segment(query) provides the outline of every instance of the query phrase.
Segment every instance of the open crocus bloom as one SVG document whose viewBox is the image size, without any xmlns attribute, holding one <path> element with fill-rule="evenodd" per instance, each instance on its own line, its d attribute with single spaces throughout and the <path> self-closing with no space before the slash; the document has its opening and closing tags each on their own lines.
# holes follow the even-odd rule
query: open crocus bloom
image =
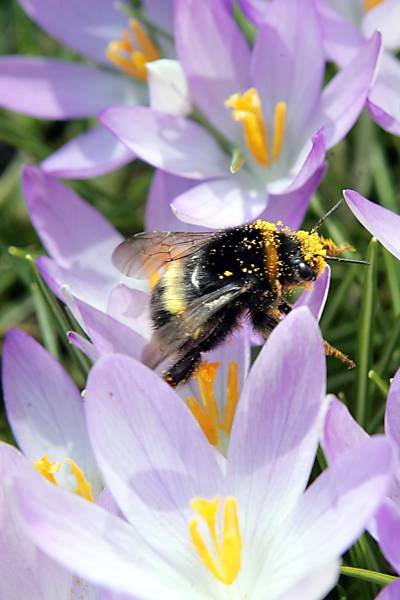
<svg viewBox="0 0 400 600">
<path fill-rule="evenodd" d="M 395 570 L 400 574 L 400 445 L 400 370 L 398 370 L 391 384 L 387 398 L 385 418 L 385 435 L 393 446 L 396 458 L 396 468 L 393 480 L 382 507 L 377 513 L 376 517 L 369 527 L 372 535 L 376 538 L 386 558 Z M 324 451 L 329 461 L 332 465 L 343 453 L 364 443 L 369 436 L 353 418 L 343 403 L 333 397 L 331 402 L 325 423 L 323 441 Z M 398 583 L 394 589 L 398 589 Z"/>
<path fill-rule="evenodd" d="M 92 345 L 72 331 L 69 339 L 94 360 L 105 354 L 119 352 L 140 359 L 144 347 L 151 335 L 149 312 L 149 287 L 143 290 L 143 282 L 125 277 L 111 263 L 111 254 L 122 240 L 122 236 L 115 229 L 100 213 L 52 177 L 37 168 L 28 166 L 23 171 L 23 190 L 31 220 L 50 257 L 42 256 L 37 259 L 37 266 L 44 279 L 54 293 L 67 304 L 91 340 Z M 185 226 L 175 218 L 169 209 L 169 203 L 175 192 L 188 188 L 188 180 L 157 171 L 150 193 L 146 220 L 148 229 L 178 230 Z M 307 304 L 314 315 L 318 317 L 324 305 L 329 285 L 329 269 L 303 294 L 299 302 Z"/>
<path fill-rule="evenodd" d="M 371 439 L 343 457 L 304 491 L 314 462 L 324 409 L 325 365 L 322 340 L 315 321 L 304 307 L 288 316 L 271 335 L 247 378 L 235 417 L 226 461 L 215 453 L 185 405 L 172 389 L 144 366 L 128 357 L 115 355 L 101 358 L 90 374 L 86 399 L 88 426 L 96 458 L 112 494 L 126 519 L 121 519 L 24 471 L 18 474 L 10 489 L 19 515 L 30 538 L 51 557 L 93 583 L 140 599 L 227 599 L 322 598 L 336 582 L 339 556 L 354 542 L 381 501 L 390 480 L 392 458 L 390 445 L 384 438 Z"/>
<path fill-rule="evenodd" d="M 108 0 L 85 0 L 84 11 L 79 0 L 70 0 L 66 3 L 46 0 L 21 0 L 20 3 L 30 17 L 51 35 L 95 63 L 88 64 L 38 57 L 5 56 L 0 59 L 0 106 L 41 118 L 52 119 L 70 119 L 95 116 L 107 107 L 115 105 L 132 105 L 150 102 L 156 107 L 163 109 L 168 98 L 168 113 L 181 114 L 190 109 L 184 77 L 178 63 L 173 60 L 157 60 L 164 56 L 172 56 L 170 48 L 165 48 L 164 37 L 152 40 L 140 22 L 130 18 L 127 1 L 115 2 Z M 82 178 L 95 176 L 117 168 L 133 159 L 135 155 L 119 142 L 104 127 L 96 127 L 73 139 L 43 162 L 43 169 L 60 177 Z M 146 0 L 143 7 L 144 14 L 151 19 L 156 12 L 158 25 L 167 32 L 172 30 L 173 8 L 171 0 Z M 148 80 L 150 95 L 146 86 L 147 66 L 154 63 Z"/>
<path fill-rule="evenodd" d="M 179 0 L 176 6 L 176 42 L 179 59 L 186 76 L 193 103 L 224 139 L 225 151 L 209 131 L 195 120 L 168 115 L 143 107 L 116 107 L 105 110 L 100 119 L 127 147 L 149 163 L 171 173 L 196 180 L 198 184 L 176 199 L 171 206 L 180 220 L 210 228 L 220 228 L 254 220 L 259 217 L 276 195 L 290 195 L 292 203 L 302 197 L 302 216 L 324 171 L 325 150 L 338 142 L 352 126 L 363 106 L 373 77 L 380 46 L 379 34 L 373 35 L 352 62 L 321 91 L 324 72 L 323 40 L 314 4 L 307 0 L 274 2 L 257 36 L 254 47 L 250 50 L 226 3 L 209 0 L 200 3 L 195 0 Z"/>
</svg>

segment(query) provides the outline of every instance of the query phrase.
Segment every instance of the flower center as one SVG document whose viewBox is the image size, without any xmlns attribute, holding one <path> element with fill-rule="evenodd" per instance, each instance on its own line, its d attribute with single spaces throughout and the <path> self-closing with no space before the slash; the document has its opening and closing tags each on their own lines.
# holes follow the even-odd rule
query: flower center
<svg viewBox="0 0 400 600">
<path fill-rule="evenodd" d="M 105 52 L 106 56 L 121 69 L 129 75 L 144 81 L 147 79 L 147 74 L 146 63 L 160 59 L 159 52 L 144 29 L 136 19 L 130 19 L 129 24 L 129 30 L 124 31 L 120 41 L 114 41 L 110 42 Z"/>
<path fill-rule="evenodd" d="M 259 94 L 256 88 L 251 88 L 242 94 L 238 93 L 231 96 L 226 100 L 225 105 L 232 110 L 232 118 L 236 121 L 242 122 L 245 141 L 248 148 L 257 163 L 264 166 L 268 166 L 279 158 L 283 146 L 285 131 L 287 106 L 285 102 L 278 102 L 275 107 L 274 116 L 272 144 L 271 147 L 267 127 L 262 110 Z"/>
<path fill-rule="evenodd" d="M 76 486 L 74 490 L 74 493 L 89 501 L 93 501 L 92 487 L 85 477 L 83 472 L 71 458 L 67 458 L 65 462 L 70 468 L 72 474 L 76 481 Z M 49 461 L 49 455 L 46 455 L 35 461 L 34 465 L 41 475 L 53 484 L 58 485 L 55 475 L 59 472 L 62 466 L 62 463 Z"/>
<path fill-rule="evenodd" d="M 373 8 L 378 5 L 383 1 L 381 0 L 363 0 L 364 8 L 365 11 L 367 12 Z"/>
<path fill-rule="evenodd" d="M 242 540 L 240 533 L 236 497 L 226 497 L 224 504 L 223 518 L 221 535 L 218 537 L 217 526 L 217 516 L 220 503 L 220 499 L 216 498 L 210 501 L 202 498 L 194 498 L 191 502 L 191 508 L 206 522 L 213 552 L 210 551 L 199 530 L 199 519 L 193 518 L 189 523 L 189 529 L 190 537 L 200 559 L 213 576 L 226 585 L 231 585 L 238 576 L 241 565 Z"/>
<path fill-rule="evenodd" d="M 220 411 L 215 395 L 214 386 L 221 363 L 212 363 L 205 361 L 201 363 L 194 376 L 197 381 L 199 389 L 200 401 L 194 396 L 187 398 L 186 403 L 199 424 L 210 444 L 217 446 L 221 440 L 221 433 L 230 434 L 236 410 L 239 395 L 238 372 L 238 364 L 233 361 L 229 362 L 228 367 L 226 390 L 226 401 L 222 417 Z"/>
</svg>

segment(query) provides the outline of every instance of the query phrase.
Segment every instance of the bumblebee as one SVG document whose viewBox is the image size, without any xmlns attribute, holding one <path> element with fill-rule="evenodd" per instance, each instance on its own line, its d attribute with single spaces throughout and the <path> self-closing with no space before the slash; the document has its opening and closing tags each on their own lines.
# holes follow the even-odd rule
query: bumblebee
<svg viewBox="0 0 400 600">
<path fill-rule="evenodd" d="M 248 317 L 254 329 L 266 339 L 282 318 L 290 312 L 291 308 L 286 299 L 288 292 L 311 285 L 322 273 L 328 261 L 344 250 L 316 233 L 316 226 L 310 231 L 293 231 L 279 223 L 275 224 L 259 220 L 254 223 L 213 232 L 155 232 L 138 234 L 120 244 L 113 253 L 113 264 L 125 275 L 137 278 L 149 278 L 163 268 L 159 281 L 153 288 L 151 298 L 151 312 L 154 334 L 144 353 L 143 360 L 151 369 L 168 359 L 172 364 L 164 374 L 164 379 L 173 387 L 188 380 L 201 361 L 201 354 L 213 349 L 227 338 L 239 325 L 244 316 Z M 351 367 L 355 365 L 345 355 L 325 342 L 325 354 L 334 354 Z"/>
</svg>

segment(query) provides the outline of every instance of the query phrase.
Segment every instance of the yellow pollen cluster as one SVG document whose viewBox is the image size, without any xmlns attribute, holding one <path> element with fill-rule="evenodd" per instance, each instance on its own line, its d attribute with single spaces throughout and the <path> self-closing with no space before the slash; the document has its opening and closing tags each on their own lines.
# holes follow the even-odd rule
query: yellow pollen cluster
<svg viewBox="0 0 400 600">
<path fill-rule="evenodd" d="M 231 96 L 226 100 L 225 105 L 232 110 L 232 118 L 236 121 L 242 122 L 245 141 L 248 148 L 257 163 L 264 166 L 268 166 L 279 158 L 282 148 L 285 134 L 287 106 L 285 102 L 278 102 L 275 107 L 273 130 L 272 146 L 270 146 L 269 134 L 262 110 L 259 94 L 256 88 L 251 88 L 242 94 L 238 93 Z"/>
<path fill-rule="evenodd" d="M 146 63 L 154 61 L 160 58 L 159 52 L 139 22 L 135 19 L 130 19 L 129 24 L 130 31 L 127 30 L 123 32 L 121 40 L 110 42 L 105 52 L 106 56 L 115 64 L 127 74 L 143 81 L 147 80 L 147 74 Z"/>
<path fill-rule="evenodd" d="M 191 508 L 206 522 L 214 553 L 209 550 L 198 529 L 199 522 L 196 517 L 189 522 L 189 531 L 192 542 L 202 562 L 214 577 L 226 585 L 231 585 L 236 579 L 239 573 L 241 565 L 242 541 L 240 531 L 236 498 L 232 497 L 225 498 L 221 536 L 219 541 L 217 530 L 217 516 L 220 503 L 220 499 L 216 498 L 210 501 L 202 498 L 194 498 L 191 502 Z"/>
<path fill-rule="evenodd" d="M 300 243 L 301 251 L 305 262 L 311 266 L 316 272 L 317 277 L 322 273 L 326 265 L 324 258 L 327 254 L 327 250 L 325 244 L 326 240 L 325 240 L 315 232 L 311 233 L 306 231 L 301 230 L 293 233 L 293 234 Z"/>
<path fill-rule="evenodd" d="M 194 395 L 187 398 L 186 403 L 195 418 L 203 431 L 210 444 L 217 446 L 220 440 L 220 432 L 230 435 L 239 396 L 238 371 L 238 364 L 233 361 L 229 362 L 228 367 L 226 395 L 226 400 L 223 417 L 219 408 L 214 391 L 214 386 L 221 363 L 211 363 L 204 360 L 197 370 L 194 376 L 197 381 L 199 390 L 200 402 Z"/>
<path fill-rule="evenodd" d="M 69 466 L 76 480 L 76 486 L 74 493 L 84 498 L 89 501 L 93 501 L 92 488 L 91 484 L 86 479 L 83 472 L 73 460 L 68 457 L 65 461 Z M 61 468 L 62 464 L 58 462 L 53 462 L 49 460 L 49 456 L 46 455 L 35 461 L 34 465 L 41 475 L 53 484 L 58 485 L 55 475 Z"/>
<path fill-rule="evenodd" d="M 381 0 L 363 0 L 364 8 L 365 11 L 367 12 L 373 8 L 378 5 L 383 1 Z"/>
</svg>

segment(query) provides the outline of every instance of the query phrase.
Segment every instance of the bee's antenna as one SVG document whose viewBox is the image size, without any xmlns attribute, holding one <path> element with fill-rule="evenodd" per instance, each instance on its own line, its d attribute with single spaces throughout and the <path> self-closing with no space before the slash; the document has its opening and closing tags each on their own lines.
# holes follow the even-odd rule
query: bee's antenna
<svg viewBox="0 0 400 600">
<path fill-rule="evenodd" d="M 312 228 L 310 232 L 311 233 L 313 233 L 319 229 L 319 228 L 332 213 L 340 207 L 343 201 L 343 198 L 342 198 L 323 216 L 322 216 Z"/>
<path fill-rule="evenodd" d="M 370 265 L 370 263 L 366 261 L 360 260 L 350 259 L 339 257 L 327 256 L 322 257 L 326 260 L 349 263 L 365 265 Z"/>
</svg>

